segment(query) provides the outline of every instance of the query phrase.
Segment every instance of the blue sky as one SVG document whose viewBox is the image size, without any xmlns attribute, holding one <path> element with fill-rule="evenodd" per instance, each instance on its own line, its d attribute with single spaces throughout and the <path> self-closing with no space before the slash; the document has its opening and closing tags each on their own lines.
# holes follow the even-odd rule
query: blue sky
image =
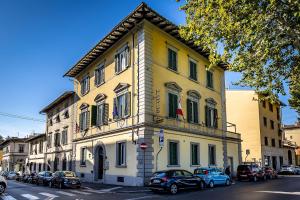
<svg viewBox="0 0 300 200">
<path fill-rule="evenodd" d="M 71 67 L 121 20 L 140 4 L 141 0 L 117 0 L 101 1 L 97 0 L 93 1 L 85 0 L 26 0 L 2 0 L 0 3 L 0 62 L 1 76 L 0 83 L 1 87 L 0 106 L 0 113 L 10 113 L 40 119 L 46 118 L 38 113 L 39 111 L 66 90 L 73 90 L 72 82 L 67 78 L 62 77 L 65 72 Z M 24 136 L 32 132 L 44 132 L 45 128 L 44 123 L 5 117 L 0 115 L 0 134 L 4 136 Z M 180 5 L 174 0 L 145 0 L 148 5 L 170 20 L 177 24 L 183 24 L 185 20 L 183 12 L 178 10 Z M 297 116 L 295 112 L 286 107 L 283 112 L 284 116 L 283 118 L 285 123 L 294 123 Z M 226 86 L 232 88 L 230 82 L 238 80 L 239 74 L 227 73 L 226 78 Z M 281 97 L 283 102 L 287 102 L 287 97 Z"/>
</svg>

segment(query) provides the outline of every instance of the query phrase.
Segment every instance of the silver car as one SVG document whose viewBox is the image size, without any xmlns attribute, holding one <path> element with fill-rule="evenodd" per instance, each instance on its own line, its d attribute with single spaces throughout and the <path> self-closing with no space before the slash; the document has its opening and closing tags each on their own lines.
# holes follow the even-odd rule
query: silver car
<svg viewBox="0 0 300 200">
<path fill-rule="evenodd" d="M 7 183 L 6 179 L 2 176 L 0 176 L 0 194 L 4 193 L 7 187 Z"/>
</svg>

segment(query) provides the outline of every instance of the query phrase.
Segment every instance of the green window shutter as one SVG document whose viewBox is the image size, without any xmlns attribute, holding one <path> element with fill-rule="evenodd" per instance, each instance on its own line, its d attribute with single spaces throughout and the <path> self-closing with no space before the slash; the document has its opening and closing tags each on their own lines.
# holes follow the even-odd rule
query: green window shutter
<svg viewBox="0 0 300 200">
<path fill-rule="evenodd" d="M 99 69 L 96 69 L 94 73 L 94 85 L 98 85 L 99 83 L 98 76 L 99 78 Z"/>
<path fill-rule="evenodd" d="M 177 95 L 173 95 L 174 100 L 173 101 L 174 105 L 173 103 L 174 107 L 173 110 L 174 114 L 174 118 L 178 117 L 177 116 L 176 111 L 178 107 L 178 96 Z"/>
<path fill-rule="evenodd" d="M 118 101 L 117 103 L 117 98 L 114 98 L 113 101 L 114 102 L 113 107 L 113 119 L 118 119 L 118 117 L 119 116 L 115 115 L 114 111 L 115 113 L 115 110 L 118 110 L 118 112 L 121 112 L 117 109 L 117 105 Z"/>
<path fill-rule="evenodd" d="M 172 94 L 168 93 L 168 105 L 169 113 L 169 117 L 173 117 L 173 101 Z"/>
<path fill-rule="evenodd" d="M 130 65 L 130 50 L 128 45 L 125 49 L 126 59 L 126 67 L 129 67 Z"/>
<path fill-rule="evenodd" d="M 91 126 L 95 126 L 98 125 L 97 122 L 97 106 L 93 105 L 91 107 Z"/>
<path fill-rule="evenodd" d="M 79 118 L 79 127 L 82 132 L 83 129 L 83 119 L 82 114 L 84 113 L 80 113 Z"/>
<path fill-rule="evenodd" d="M 115 57 L 115 73 L 119 72 L 118 71 L 119 59 L 119 58 L 118 54 L 116 54 Z"/>
<path fill-rule="evenodd" d="M 217 128 L 218 128 L 218 113 L 217 109 L 214 109 L 214 127 Z"/>
<path fill-rule="evenodd" d="M 198 103 L 197 102 L 193 102 L 193 106 L 194 110 L 193 111 L 194 119 L 194 123 L 198 123 L 199 122 L 198 111 Z"/>
<path fill-rule="evenodd" d="M 209 111 L 208 106 L 205 106 L 205 123 L 208 128 L 209 125 Z"/>
<path fill-rule="evenodd" d="M 173 51 L 173 70 L 177 71 L 177 53 Z"/>
<path fill-rule="evenodd" d="M 85 112 L 87 113 L 86 116 L 86 120 L 85 129 L 86 131 L 89 127 L 90 121 L 90 111 Z"/>
<path fill-rule="evenodd" d="M 168 49 L 168 66 L 171 70 L 172 68 L 172 54 L 171 49 Z"/>
<path fill-rule="evenodd" d="M 190 122 L 192 121 L 192 103 L 190 99 L 187 99 L 187 121 Z"/>
<path fill-rule="evenodd" d="M 103 121 L 103 125 L 108 125 L 109 111 L 109 105 L 110 104 L 106 103 L 104 104 L 103 105 L 103 109 L 104 109 L 102 113 L 103 113 L 102 119 Z"/>
<path fill-rule="evenodd" d="M 127 92 L 125 95 L 125 105 L 126 103 L 125 108 L 125 116 L 130 116 L 131 110 L 131 92 Z"/>
</svg>

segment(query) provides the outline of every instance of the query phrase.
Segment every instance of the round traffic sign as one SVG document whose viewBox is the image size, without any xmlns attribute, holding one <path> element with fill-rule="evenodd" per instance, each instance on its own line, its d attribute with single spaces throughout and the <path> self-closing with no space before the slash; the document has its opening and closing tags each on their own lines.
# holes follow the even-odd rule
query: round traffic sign
<svg viewBox="0 0 300 200">
<path fill-rule="evenodd" d="M 141 143 L 140 146 L 140 148 L 144 150 L 148 147 L 146 143 Z"/>
</svg>

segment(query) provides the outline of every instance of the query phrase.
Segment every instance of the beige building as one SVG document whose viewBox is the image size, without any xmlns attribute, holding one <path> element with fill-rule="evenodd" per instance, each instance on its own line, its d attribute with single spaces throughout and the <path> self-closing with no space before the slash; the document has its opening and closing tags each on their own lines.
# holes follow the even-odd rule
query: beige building
<svg viewBox="0 0 300 200">
<path fill-rule="evenodd" d="M 74 107 L 75 109 L 74 101 L 75 97 L 72 91 L 64 92 L 64 93 L 47 106 L 40 112 L 46 114 L 47 123 L 46 126 L 46 136 L 47 144 L 45 150 L 45 160 L 47 167 L 46 169 L 51 171 L 64 170 L 72 170 L 72 157 L 73 153 L 72 142 L 72 138 L 75 127 L 74 120 Z"/>
<path fill-rule="evenodd" d="M 27 172 L 38 172 L 43 171 L 47 169 L 45 162 L 46 139 L 46 135 L 44 134 L 39 134 L 29 138 L 26 142 L 28 143 L 28 157 L 26 160 L 26 168 Z"/>
<path fill-rule="evenodd" d="M 125 185 L 143 185 L 154 171 L 180 168 L 191 171 L 200 166 L 206 166 L 223 168 L 230 165 L 234 171 L 241 160 L 241 147 L 240 134 L 227 131 L 225 101 L 225 88 L 224 73 L 227 67 L 221 64 L 209 70 L 205 67 L 209 64 L 207 53 L 203 52 L 201 48 L 181 38 L 178 32 L 178 27 L 143 3 L 142 3 L 120 23 L 67 72 L 65 76 L 74 78 L 74 91 L 78 97 L 76 119 L 78 128 L 73 137 L 76 162 L 76 171 L 82 180 L 86 181 Z M 140 147 L 143 142 L 148 146 L 144 152 Z"/>
<path fill-rule="evenodd" d="M 281 126 L 281 109 L 282 103 L 273 104 L 266 100 L 262 101 L 259 94 L 252 90 L 226 90 L 227 120 L 235 124 L 237 132 L 241 133 L 242 145 L 242 152 L 243 162 L 257 162 L 264 166 L 271 166 L 276 169 L 279 169 L 284 164 L 288 164 L 284 158 L 283 137 Z"/>
<path fill-rule="evenodd" d="M 25 167 L 25 162 L 28 156 L 28 143 L 26 142 L 28 138 L 19 138 L 14 137 L 7 139 L 1 143 L 1 147 L 3 150 L 2 166 L 2 170 L 7 171 L 13 171 L 20 172 L 18 171 L 24 172 L 26 168 Z"/>
<path fill-rule="evenodd" d="M 284 136 L 285 140 L 288 140 L 294 143 L 293 145 L 295 145 L 295 155 L 296 165 L 300 165 L 300 122 L 297 122 L 297 123 L 290 125 L 284 125 L 283 128 L 284 132 Z M 287 155 L 289 155 L 289 158 L 293 158 L 292 154 L 294 153 L 292 152 L 291 152 Z"/>
</svg>

